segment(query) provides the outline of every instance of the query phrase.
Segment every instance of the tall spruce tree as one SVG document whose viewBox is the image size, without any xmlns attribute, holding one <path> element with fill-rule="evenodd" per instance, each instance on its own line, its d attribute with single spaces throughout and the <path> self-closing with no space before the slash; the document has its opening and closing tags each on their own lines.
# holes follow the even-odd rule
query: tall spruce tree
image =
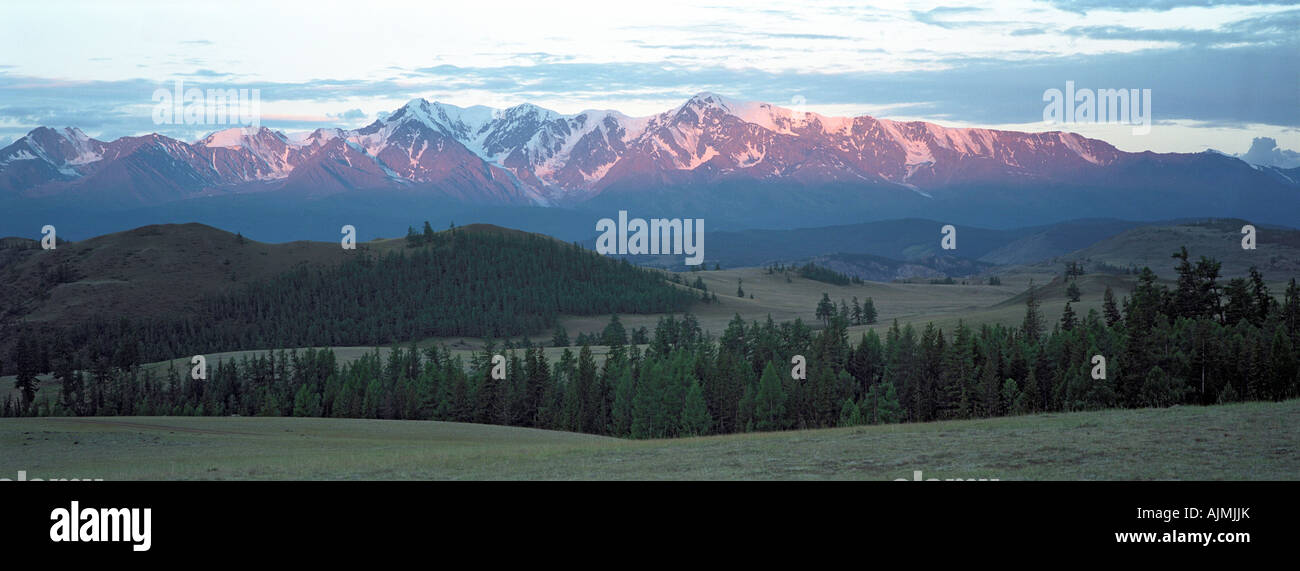
<svg viewBox="0 0 1300 571">
<path fill-rule="evenodd" d="M 1114 327 L 1123 320 L 1116 303 L 1114 293 L 1110 286 L 1107 286 L 1104 293 L 1103 312 L 1107 327 Z"/>
<path fill-rule="evenodd" d="M 1044 321 L 1040 310 L 1035 288 L 1031 279 L 1027 293 L 1026 306 L 1026 313 L 1021 328 L 1021 332 L 1028 343 L 1033 344 L 1037 344 L 1040 340 L 1044 330 Z"/>
<path fill-rule="evenodd" d="M 1067 302 L 1064 308 L 1060 324 L 1061 331 L 1072 331 L 1078 324 L 1077 314 L 1072 308 L 1070 302 Z"/>
<path fill-rule="evenodd" d="M 780 377 L 775 366 L 772 362 L 768 362 L 765 367 L 761 376 L 754 402 L 755 430 L 764 431 L 780 430 L 786 426 L 786 397 Z"/>
<path fill-rule="evenodd" d="M 831 319 L 836 315 L 836 307 L 829 297 L 828 293 L 823 293 L 823 296 L 816 306 L 815 317 L 829 326 Z"/>
<path fill-rule="evenodd" d="M 699 384 L 694 379 L 690 379 L 685 393 L 681 415 L 680 434 L 687 436 L 696 436 L 708 433 L 713 423 L 705 402 L 703 392 Z"/>
</svg>

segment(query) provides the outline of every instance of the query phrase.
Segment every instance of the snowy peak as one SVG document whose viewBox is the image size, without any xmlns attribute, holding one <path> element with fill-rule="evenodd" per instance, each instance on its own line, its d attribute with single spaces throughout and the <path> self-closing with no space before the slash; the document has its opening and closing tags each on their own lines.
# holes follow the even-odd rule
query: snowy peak
<svg viewBox="0 0 1300 571">
<path fill-rule="evenodd" d="M 909 187 L 945 184 L 974 172 L 983 177 L 1036 177 L 1044 166 L 1053 164 L 1102 166 L 1114 161 L 1120 153 L 1107 144 L 1063 132 L 1035 134 L 945 127 L 929 123 L 878 120 L 869 116 L 829 117 L 761 102 L 736 100 L 711 92 L 700 92 L 674 108 L 654 116 L 634 118 L 612 111 L 586 111 L 569 116 L 527 103 L 503 109 L 457 106 L 414 98 L 386 118 L 346 135 L 402 175 L 419 164 L 430 147 L 440 152 L 453 140 L 488 164 L 509 170 L 529 192 L 556 201 L 588 196 L 625 178 L 680 179 L 679 173 L 692 173 L 690 180 L 739 177 L 765 179 L 794 178 L 808 183 L 842 181 L 891 182 Z"/>
<path fill-rule="evenodd" d="M 318 147 L 334 139 L 345 137 L 345 131 L 338 128 L 319 128 L 309 132 L 294 133 L 286 136 L 286 140 L 289 144 L 297 146 L 314 147 Z"/>
<path fill-rule="evenodd" d="M 25 158 L 43 160 L 70 176 L 77 176 L 77 167 L 98 161 L 102 155 L 104 143 L 90 138 L 77 128 L 69 127 L 60 130 L 47 127 L 40 127 L 31 131 L 24 137 L 14 143 L 24 142 Z M 4 161 L 7 157 L 0 156 L 0 161 Z"/>
<path fill-rule="evenodd" d="M 570 123 L 575 118 L 562 116 L 557 113 L 529 104 L 523 104 L 505 109 L 478 130 L 479 146 L 484 154 L 496 161 L 532 165 L 554 154 L 577 126 Z"/>
<path fill-rule="evenodd" d="M 1181 155 L 1127 154 L 1104 142 L 1065 132 L 1028 133 L 974 128 L 952 128 L 919 121 L 895 121 L 868 116 L 832 117 L 762 102 L 735 99 L 703 91 L 658 114 L 635 118 L 611 110 L 589 110 L 570 115 L 526 103 L 499 109 L 482 106 L 462 107 L 415 97 L 382 118 L 358 129 L 321 128 L 288 136 L 264 127 L 235 127 L 216 131 L 191 144 L 154 134 L 102 143 L 73 128 L 39 128 L 0 151 L 0 189 L 23 192 L 112 175 L 114 184 L 129 188 L 133 177 L 154 177 L 158 193 L 247 185 L 262 189 L 288 184 L 304 188 L 315 183 L 336 190 L 379 187 L 439 189 L 469 200 L 489 196 L 508 201 L 529 200 L 542 205 L 584 201 L 611 188 L 711 185 L 723 182 L 778 181 L 810 186 L 827 184 L 900 187 L 930 199 L 930 189 L 965 185 L 996 186 L 1106 180 L 1106 168 L 1138 159 L 1175 164 Z M 162 178 L 182 180 L 170 186 Z"/>
<path fill-rule="evenodd" d="M 435 102 L 431 104 L 431 117 L 436 125 L 446 134 L 466 143 L 475 139 L 478 131 L 482 126 L 489 122 L 497 111 L 491 108 L 483 106 L 475 106 L 463 108 L 448 104 Z"/>
<path fill-rule="evenodd" d="M 470 139 L 482 125 L 488 122 L 497 111 L 483 106 L 464 108 L 438 102 L 431 103 L 423 98 L 414 98 L 384 118 L 376 121 L 362 130 L 367 134 L 387 129 L 390 133 L 399 125 L 411 123 L 432 129 L 460 139 Z"/>
<path fill-rule="evenodd" d="M 431 116 L 431 110 L 429 102 L 421 98 L 417 98 L 411 100 L 388 116 L 383 122 L 391 124 L 409 121 L 416 121 L 428 126 L 436 125 Z"/>
<path fill-rule="evenodd" d="M 223 181 L 230 183 L 273 180 L 282 178 L 302 162 L 306 152 L 281 132 L 262 127 L 236 127 L 215 132 L 195 143 L 194 148 Z"/>
<path fill-rule="evenodd" d="M 85 166 L 99 159 L 104 144 L 87 137 L 79 129 L 67 128 L 61 130 L 39 127 L 0 150 L 0 192 L 17 189 L 33 188 L 80 177 Z"/>
<path fill-rule="evenodd" d="M 727 113 L 732 113 L 737 106 L 737 102 L 712 92 L 700 92 L 687 100 L 681 108 L 709 109 L 717 109 Z"/>
<path fill-rule="evenodd" d="M 501 119 L 508 123 L 523 122 L 540 122 L 549 120 L 560 116 L 558 113 L 529 103 L 523 103 L 505 109 L 501 114 Z"/>
<path fill-rule="evenodd" d="M 289 143 L 289 139 L 282 133 L 263 127 L 255 128 L 251 127 L 235 127 L 214 132 L 195 143 L 196 146 L 208 147 L 237 148 L 241 147 L 260 148 L 270 146 L 282 146 Z"/>
<path fill-rule="evenodd" d="M 283 188 L 298 193 L 315 196 L 333 194 L 353 189 L 380 188 L 403 185 L 404 181 L 358 144 L 341 137 L 333 137 L 322 141 L 285 179 Z"/>
<path fill-rule="evenodd" d="M 818 125 L 836 130 L 841 130 L 852 122 L 852 118 L 828 118 L 812 113 L 793 110 L 768 103 L 756 101 L 743 101 L 729 98 L 710 92 L 702 92 L 687 100 L 678 111 L 691 110 L 699 114 L 706 114 L 713 111 L 732 116 L 744 122 L 754 124 L 776 133 L 791 134 Z"/>
</svg>

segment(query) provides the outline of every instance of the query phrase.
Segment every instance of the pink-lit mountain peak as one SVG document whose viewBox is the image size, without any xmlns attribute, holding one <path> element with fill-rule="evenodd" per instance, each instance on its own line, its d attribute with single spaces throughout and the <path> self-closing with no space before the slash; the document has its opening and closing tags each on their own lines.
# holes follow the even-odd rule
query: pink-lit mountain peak
<svg viewBox="0 0 1300 571">
<path fill-rule="evenodd" d="M 291 143 L 284 133 L 270 129 L 264 126 L 257 127 L 247 126 L 239 126 L 216 131 L 195 142 L 195 146 L 200 146 L 213 148 L 218 147 L 229 148 L 263 146 L 277 143 L 282 146 Z"/>
<path fill-rule="evenodd" d="M 654 187 L 713 184 L 731 181 L 783 181 L 803 185 L 841 184 L 896 185 L 929 196 L 926 189 L 963 184 L 997 185 L 1035 181 L 1071 180 L 1129 156 L 1104 142 L 1062 132 L 1030 133 L 973 128 L 953 128 L 920 121 L 895 121 L 868 116 L 834 117 L 764 102 L 739 100 L 704 91 L 659 114 L 634 118 L 613 110 L 565 114 L 527 103 L 501 109 L 479 106 L 463 107 L 415 98 L 361 129 L 324 128 L 288 135 L 268 128 L 234 127 L 216 131 L 191 144 L 156 135 L 99 142 L 74 129 L 37 129 L 0 152 L 0 190 L 49 193 L 74 185 L 109 161 L 136 154 L 137 167 L 104 171 L 128 178 L 143 168 L 166 174 L 153 179 L 181 178 L 189 193 L 256 183 L 259 190 L 281 183 L 306 164 L 313 170 L 295 178 L 301 184 L 328 182 L 333 190 L 387 186 L 403 189 L 432 185 L 455 186 L 456 196 L 511 196 L 543 205 L 584 200 L 613 187 Z M 129 187 L 129 179 L 113 183 Z"/>
</svg>

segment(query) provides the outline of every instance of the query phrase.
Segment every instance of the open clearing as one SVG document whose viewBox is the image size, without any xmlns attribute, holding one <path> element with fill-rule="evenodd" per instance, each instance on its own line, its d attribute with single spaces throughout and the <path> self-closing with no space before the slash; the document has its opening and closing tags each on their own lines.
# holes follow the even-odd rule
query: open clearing
<svg viewBox="0 0 1300 571">
<path fill-rule="evenodd" d="M 1300 478 L 1300 399 L 1287 402 L 1035 415 L 992 419 L 721 436 L 671 440 L 632 441 L 587 435 L 496 426 L 438 422 L 295 418 L 112 417 L 0 419 L 0 477 L 15 478 L 21 469 L 30 478 L 101 478 L 107 480 L 232 479 L 342 479 L 767 480 L 894 480 L 921 470 L 926 478 L 994 478 L 1002 480 L 1220 480 L 1292 480 Z"/>
</svg>

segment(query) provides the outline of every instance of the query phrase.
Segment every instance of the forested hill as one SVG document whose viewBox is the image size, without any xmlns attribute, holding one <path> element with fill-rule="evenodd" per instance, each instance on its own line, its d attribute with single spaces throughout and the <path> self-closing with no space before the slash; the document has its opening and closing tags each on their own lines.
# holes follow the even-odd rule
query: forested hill
<svg viewBox="0 0 1300 571">
<path fill-rule="evenodd" d="M 270 278 L 298 265 L 329 266 L 381 248 L 380 243 L 359 243 L 356 250 L 343 250 L 338 242 L 317 242 L 261 243 L 202 223 L 151 225 L 74 242 L 60 242 L 56 249 L 42 251 L 39 240 L 12 238 L 0 240 L 0 322 L 11 320 L 59 325 L 96 319 L 173 317 L 194 314 L 205 296 L 222 293 L 249 282 Z"/>
<path fill-rule="evenodd" d="M 606 257 L 543 236 L 482 227 L 424 234 L 409 240 L 405 249 L 329 267 L 301 268 L 209 300 L 207 313 L 238 328 L 231 336 L 254 331 L 262 338 L 244 337 L 243 344 L 270 347 L 385 343 L 437 336 L 503 337 L 536 332 L 553 326 L 560 314 L 660 313 L 687 310 L 694 296 L 670 285 L 660 273 Z"/>
<path fill-rule="evenodd" d="M 106 315 L 78 321 L 10 322 L 4 339 L 27 338 L 41 353 L 60 354 L 84 351 L 83 359 L 105 358 L 117 365 L 201 353 L 255 348 L 385 344 L 434 336 L 511 336 L 543 330 L 553 326 L 558 315 L 683 312 L 696 297 L 666 281 L 662 275 L 543 236 L 487 226 L 414 234 L 404 239 L 372 243 L 335 263 L 285 264 L 283 273 L 231 285 L 222 292 L 200 296 L 191 310 L 135 317 Z M 159 294 L 151 288 L 133 290 L 142 301 Z M 0 354 L 10 356 L 12 347 L 0 347 Z"/>
</svg>

